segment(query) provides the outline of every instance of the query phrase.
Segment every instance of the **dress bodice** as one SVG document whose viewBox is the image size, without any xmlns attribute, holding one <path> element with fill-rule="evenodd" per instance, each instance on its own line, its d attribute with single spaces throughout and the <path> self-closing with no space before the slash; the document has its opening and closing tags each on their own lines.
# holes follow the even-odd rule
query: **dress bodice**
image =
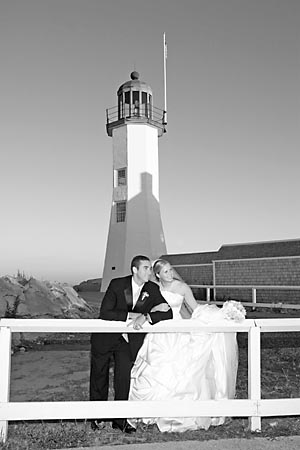
<svg viewBox="0 0 300 450">
<path fill-rule="evenodd" d="M 161 290 L 161 293 L 165 299 L 172 309 L 173 315 L 173 319 L 182 319 L 180 312 L 184 297 L 181 294 L 168 291 Z"/>
</svg>

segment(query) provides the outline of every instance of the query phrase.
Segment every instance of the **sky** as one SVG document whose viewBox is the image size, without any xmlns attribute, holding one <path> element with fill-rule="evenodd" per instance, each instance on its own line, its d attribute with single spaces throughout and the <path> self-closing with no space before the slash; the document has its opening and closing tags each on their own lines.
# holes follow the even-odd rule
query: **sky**
<svg viewBox="0 0 300 450">
<path fill-rule="evenodd" d="M 0 199 L 0 276 L 14 275 L 19 271 L 37 278 L 74 283 L 102 276 L 112 197 L 112 139 L 106 135 L 106 109 L 117 104 L 116 91 L 135 69 L 152 88 L 154 105 L 163 109 L 163 35 L 165 31 L 168 49 L 167 68 L 167 93 L 168 121 L 167 132 L 159 141 L 160 207 L 168 254 L 215 251 L 225 244 L 294 239 L 300 238 L 300 211 L 299 204 L 300 182 L 300 0 L 0 0 Z"/>
</svg>

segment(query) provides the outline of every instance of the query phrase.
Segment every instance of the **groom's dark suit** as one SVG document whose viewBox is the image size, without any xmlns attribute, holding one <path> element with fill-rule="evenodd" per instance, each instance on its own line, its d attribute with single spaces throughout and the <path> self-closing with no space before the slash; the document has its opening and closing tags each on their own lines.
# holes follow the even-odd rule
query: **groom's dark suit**
<svg viewBox="0 0 300 450">
<path fill-rule="evenodd" d="M 93 333 L 91 339 L 91 363 L 90 386 L 90 400 L 107 400 L 108 395 L 109 377 L 109 362 L 112 355 L 115 361 L 114 378 L 115 400 L 127 400 L 130 386 L 130 371 L 139 349 L 143 342 L 145 334 L 141 333 L 128 333 L 129 342 L 128 344 L 121 334 L 117 333 Z M 150 312 L 153 307 L 161 303 L 166 303 L 166 301 L 160 292 L 158 285 L 150 281 L 146 282 L 143 287 L 134 308 L 133 307 L 132 282 L 132 275 L 127 277 L 117 278 L 112 280 L 106 292 L 101 305 L 99 318 L 104 320 L 121 321 L 126 321 L 129 312 L 144 314 L 149 314 L 153 325 L 159 321 L 173 318 L 171 308 L 166 312 Z M 124 422 L 120 418 L 119 423 Z"/>
</svg>

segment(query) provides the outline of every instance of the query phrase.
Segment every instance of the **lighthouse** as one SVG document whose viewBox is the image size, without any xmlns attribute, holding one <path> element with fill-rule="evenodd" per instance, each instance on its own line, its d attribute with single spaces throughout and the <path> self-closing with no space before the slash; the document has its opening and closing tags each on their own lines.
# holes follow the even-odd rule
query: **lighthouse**
<svg viewBox="0 0 300 450">
<path fill-rule="evenodd" d="M 159 198 L 159 174 L 158 139 L 165 133 L 165 116 L 166 112 L 154 106 L 152 90 L 148 84 L 140 80 L 138 72 L 134 71 L 130 74 L 131 79 L 120 86 L 117 92 L 117 106 L 106 110 L 107 119 L 106 128 L 108 136 L 112 137 L 113 155 L 113 186 L 111 212 L 101 291 L 105 291 L 111 279 L 129 274 L 131 259 L 136 255 L 141 254 L 153 259 L 167 253 L 161 218 Z"/>
</svg>

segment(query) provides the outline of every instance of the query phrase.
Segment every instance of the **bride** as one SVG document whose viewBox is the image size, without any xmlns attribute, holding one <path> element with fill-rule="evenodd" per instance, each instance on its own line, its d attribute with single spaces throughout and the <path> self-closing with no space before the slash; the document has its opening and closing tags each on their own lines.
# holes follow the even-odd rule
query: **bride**
<svg viewBox="0 0 300 450">
<path fill-rule="evenodd" d="M 234 398 L 238 361 L 238 351 L 235 333 L 173 333 L 148 333 L 138 354 L 131 372 L 131 381 L 129 397 L 130 401 L 165 400 L 195 400 L 226 399 Z M 209 323 L 226 318 L 225 307 L 219 308 L 214 305 L 198 305 L 189 286 L 185 283 L 175 278 L 172 267 L 167 261 L 160 259 L 155 262 L 153 269 L 154 274 L 160 286 L 161 292 L 173 310 L 173 320 L 183 319 L 180 312 L 184 302 L 192 312 L 192 319 L 197 319 L 204 323 Z M 212 425 L 220 425 L 224 423 L 225 417 L 212 418 L 208 417 L 157 417 L 152 418 L 131 419 L 127 421 L 135 428 L 139 422 L 147 424 L 156 424 L 161 432 L 181 432 L 203 428 L 207 429 Z M 244 308 L 240 305 L 238 313 L 244 318 Z M 152 311 L 162 308 L 168 305 L 158 305 Z M 229 314 L 227 318 L 234 318 Z"/>
</svg>

